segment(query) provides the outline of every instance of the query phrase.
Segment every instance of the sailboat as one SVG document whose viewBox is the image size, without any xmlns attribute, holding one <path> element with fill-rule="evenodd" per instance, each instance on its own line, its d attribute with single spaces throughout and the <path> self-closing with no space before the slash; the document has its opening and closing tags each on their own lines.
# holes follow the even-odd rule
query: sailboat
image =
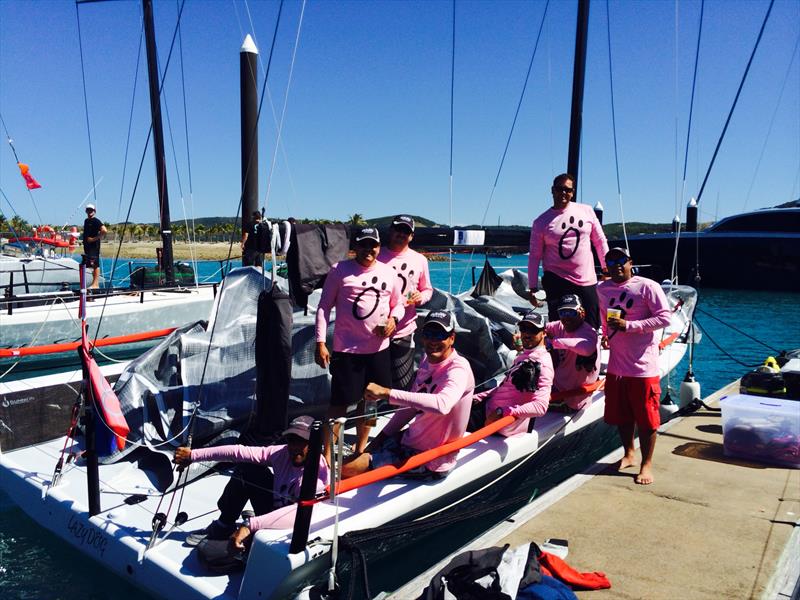
<svg viewBox="0 0 800 600">
<path fill-rule="evenodd" d="M 214 574 L 205 569 L 194 550 L 183 543 L 189 533 L 205 525 L 227 480 L 214 466 L 197 464 L 177 475 L 168 464 L 175 445 L 193 436 L 195 445 L 218 443 L 282 410 L 283 419 L 299 414 L 323 415 L 327 397 L 328 376 L 310 360 L 318 290 L 308 295 L 305 312 L 300 306 L 270 325 L 291 331 L 292 366 L 281 376 L 292 376 L 283 399 L 266 378 L 277 369 L 272 361 L 286 349 L 273 347 L 286 341 L 265 334 L 261 299 L 282 297 L 288 284 L 274 273 L 269 277 L 245 267 L 229 274 L 216 301 L 210 322 L 187 327 L 175 332 L 122 371 L 114 389 L 131 430 L 124 449 L 98 464 L 81 452 L 95 448 L 87 436 L 61 437 L 0 454 L 0 483 L 12 499 L 41 524 L 99 563 L 154 595 L 187 598 L 285 598 L 332 570 L 342 534 L 350 534 L 360 556 L 382 554 L 401 546 L 400 530 L 411 536 L 432 528 L 432 520 L 441 515 L 453 523 L 475 514 L 476 503 L 513 510 L 513 502 L 524 503 L 552 478 L 604 454 L 617 432 L 603 422 L 603 380 L 580 393 L 591 393 L 591 403 L 577 414 L 549 413 L 535 420 L 532 431 L 509 438 L 491 435 L 514 420 L 508 416 L 429 453 L 459 452 L 456 466 L 445 479 L 422 482 L 393 476 L 433 458 L 428 452 L 410 458 L 404 464 L 370 472 L 369 476 L 334 482 L 322 496 L 304 488 L 299 502 L 271 512 L 271 526 L 257 532 L 242 570 L 231 574 Z M 470 292 L 454 295 L 437 290 L 418 316 L 423 319 L 427 310 L 452 309 L 458 320 L 457 350 L 469 360 L 479 382 L 502 376 L 512 358 L 501 339 L 509 337 L 521 313 L 528 308 L 526 274 L 516 271 L 501 274 L 491 292 L 474 298 Z M 691 319 L 697 296 L 691 287 L 665 285 L 672 312 L 671 324 L 661 332 L 660 372 L 665 375 L 677 366 L 691 341 Z M 311 452 L 319 453 L 320 421 L 312 429 Z M 308 251 L 295 236 L 289 249 L 300 255 Z M 303 278 L 289 259 L 290 280 Z M 377 433 L 389 419 L 382 415 L 372 432 Z M 317 476 L 310 469 L 303 478 L 312 482 Z M 325 232 L 308 236 L 319 244 Z M 306 464 L 315 465 L 318 454 L 312 454 Z M 55 464 L 65 465 L 54 477 Z M 370 529 L 376 536 L 358 535 Z"/>
</svg>

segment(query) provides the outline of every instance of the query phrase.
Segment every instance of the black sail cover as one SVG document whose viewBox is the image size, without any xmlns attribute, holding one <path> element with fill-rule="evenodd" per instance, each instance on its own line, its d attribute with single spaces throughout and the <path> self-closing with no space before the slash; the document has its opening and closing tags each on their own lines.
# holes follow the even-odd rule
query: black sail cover
<svg viewBox="0 0 800 600">
<path fill-rule="evenodd" d="M 316 289 L 321 288 L 331 267 L 338 262 L 347 258 L 350 247 L 350 226 L 343 224 L 314 225 L 310 224 L 296 224 L 292 227 L 290 245 L 287 255 L 287 264 L 289 272 L 289 289 L 296 306 L 307 308 L 308 296 Z"/>
</svg>

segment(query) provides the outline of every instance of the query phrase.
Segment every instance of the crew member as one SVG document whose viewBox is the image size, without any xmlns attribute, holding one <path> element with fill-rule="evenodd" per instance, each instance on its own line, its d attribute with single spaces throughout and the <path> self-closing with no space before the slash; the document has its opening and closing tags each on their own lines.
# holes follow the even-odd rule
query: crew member
<svg viewBox="0 0 800 600">
<path fill-rule="evenodd" d="M 505 437 L 527 432 L 531 418 L 544 415 L 548 410 L 553 380 L 553 368 L 551 358 L 544 344 L 545 332 L 545 320 L 543 315 L 531 310 L 526 313 L 518 324 L 522 343 L 522 349 L 515 358 L 511 368 L 499 386 L 475 395 L 476 400 L 485 400 L 486 425 L 506 416 L 514 416 L 516 421 L 497 432 Z"/>
<path fill-rule="evenodd" d="M 410 215 L 397 215 L 390 226 L 388 244 L 382 247 L 378 256 L 378 260 L 392 267 L 395 271 L 401 286 L 401 292 L 405 306 L 405 313 L 398 323 L 390 342 L 390 351 L 392 375 L 392 388 L 408 390 L 414 378 L 414 332 L 416 328 L 416 307 L 426 302 L 431 298 L 433 291 L 430 281 L 428 262 L 425 256 L 408 247 L 414 235 L 415 223 Z"/>
<path fill-rule="evenodd" d="M 620 464 L 620 470 L 635 465 L 634 437 L 635 425 L 638 429 L 642 460 L 639 474 L 634 478 L 637 484 L 647 485 L 653 482 L 652 460 L 659 424 L 660 372 L 658 362 L 660 336 L 658 332 L 669 324 L 671 313 L 667 299 L 660 285 L 651 280 L 633 275 L 631 255 L 623 248 L 612 248 L 605 257 L 611 279 L 597 286 L 603 318 L 603 344 L 610 349 L 605 388 L 605 422 L 618 427 L 625 454 Z"/>
<path fill-rule="evenodd" d="M 90 203 L 86 205 L 85 211 L 87 216 L 84 222 L 83 234 L 84 254 L 86 258 L 87 267 L 92 269 L 92 280 L 89 287 L 91 289 L 99 289 L 100 255 L 101 240 L 107 235 L 107 229 L 99 219 L 95 216 L 96 212 L 95 205 Z"/>
<path fill-rule="evenodd" d="M 269 232 L 263 230 L 261 211 L 255 210 L 252 214 L 251 221 L 243 231 L 240 246 L 242 253 L 242 266 L 263 267 L 263 248 L 259 247 L 260 238 Z"/>
<path fill-rule="evenodd" d="M 221 515 L 203 530 L 189 535 L 186 541 L 188 545 L 196 545 L 206 538 L 214 540 L 224 539 L 230 536 L 237 548 L 243 548 L 243 542 L 250 534 L 263 526 L 263 520 L 260 516 L 297 501 L 309 448 L 310 431 L 313 420 L 311 416 L 301 416 L 294 419 L 283 433 L 287 444 L 262 447 L 230 445 L 198 449 L 180 447 L 175 451 L 174 462 L 180 466 L 199 461 L 215 461 L 239 463 L 217 503 Z M 329 481 L 329 472 L 324 459 L 320 457 L 317 485 L 317 492 L 323 492 Z M 235 523 L 249 500 L 256 515 L 249 518 L 245 525 L 237 528 Z"/>
<path fill-rule="evenodd" d="M 574 202 L 575 194 L 575 177 L 564 172 L 555 178 L 551 187 L 553 206 L 539 216 L 532 224 L 528 270 L 531 303 L 535 306 L 540 305 L 534 296 L 538 289 L 538 271 L 540 262 L 544 265 L 541 286 L 547 294 L 549 321 L 558 321 L 557 308 L 559 299 L 566 294 L 578 294 L 586 313 L 586 321 L 595 328 L 599 327 L 598 303 L 596 288 L 597 280 L 592 252 L 593 246 L 605 271 L 604 259 L 608 246 L 604 232 L 591 207 Z"/>
<path fill-rule="evenodd" d="M 367 383 L 373 381 L 388 386 L 392 382 L 389 348 L 390 338 L 396 329 L 397 323 L 406 313 L 402 300 L 399 281 L 394 270 L 386 264 L 377 261 L 380 245 L 379 233 L 376 228 L 366 227 L 359 230 L 355 237 L 355 258 L 339 262 L 332 267 L 325 281 L 316 314 L 316 348 L 315 359 L 318 365 L 331 371 L 331 401 L 328 418 L 337 418 L 345 415 L 349 406 L 358 404 L 357 413 L 364 414 L 363 394 Z M 369 427 L 363 418 L 357 422 L 357 453 L 363 452 L 367 444 Z M 333 336 L 333 355 L 329 352 L 326 341 L 330 312 L 334 307 L 336 312 Z M 325 455 L 330 464 L 331 437 L 327 429 L 324 438 Z"/>
<path fill-rule="evenodd" d="M 546 334 L 555 373 L 553 391 L 562 392 L 579 389 L 583 386 L 597 381 L 600 367 L 600 341 L 597 331 L 585 322 L 585 311 L 578 296 L 574 294 L 569 294 L 562 297 L 558 304 L 559 321 L 549 322 L 546 326 Z M 591 393 L 579 393 L 565 397 L 564 404 L 571 412 L 581 410 L 590 404 Z"/>
<path fill-rule="evenodd" d="M 450 311 L 432 311 L 427 316 L 422 329 L 421 337 L 425 353 L 410 391 L 388 388 L 374 381 L 368 384 L 365 395 L 368 400 L 388 400 L 390 404 L 404 408 L 398 411 L 369 445 L 364 453 L 345 463 L 342 470 L 343 477 L 350 477 L 387 464 L 400 464 L 411 456 L 461 438 L 466 430 L 472 401 L 474 378 L 469 362 L 454 349 L 456 320 Z M 425 479 L 442 479 L 455 466 L 457 451 L 437 458 L 405 475 Z M 400 431 L 409 422 L 409 428 Z"/>
</svg>

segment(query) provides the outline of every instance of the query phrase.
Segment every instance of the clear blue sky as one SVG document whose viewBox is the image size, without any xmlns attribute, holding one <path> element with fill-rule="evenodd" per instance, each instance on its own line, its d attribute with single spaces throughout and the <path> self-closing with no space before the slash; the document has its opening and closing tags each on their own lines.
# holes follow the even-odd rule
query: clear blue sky
<svg viewBox="0 0 800 600">
<path fill-rule="evenodd" d="M 407 212 L 449 222 L 451 2 L 347 2 L 310 0 L 307 4 L 268 207 L 268 215 L 344 219 L 355 212 L 371 217 Z M 677 4 L 667 1 L 611 1 L 610 11 L 619 158 L 626 220 L 671 221 L 679 195 L 700 2 L 682 1 Z M 59 224 L 83 217 L 75 209 L 92 186 L 83 98 L 76 12 L 73 2 L 1 0 L 0 5 L 0 109 L 21 157 L 44 187 L 32 192 L 44 220 Z M 456 0 L 454 175 L 454 223 L 481 222 L 513 117 L 545 3 Z M 800 56 L 792 56 L 800 31 L 800 2 L 777 0 L 702 202 L 705 219 L 787 201 L 800 195 Z M 265 65 L 279 4 L 273 1 L 187 1 L 181 28 L 194 216 L 233 216 L 240 193 L 238 54 L 245 32 L 254 33 Z M 576 2 L 552 1 L 514 137 L 486 220 L 487 224 L 527 224 L 548 205 L 550 178 L 566 168 Z M 122 1 L 80 6 L 80 20 L 96 178 L 98 217 L 117 222 L 126 138 L 140 34 L 140 2 Z M 684 203 L 698 191 L 769 2 L 763 0 L 707 0 Z M 580 201 L 605 204 L 607 222 L 620 221 L 612 143 L 605 2 L 594 0 L 591 6 Z M 179 58 L 176 53 L 169 68 L 165 97 L 175 142 L 167 140 L 172 219 L 183 217 L 178 172 L 188 212 L 190 199 Z M 284 5 L 269 81 L 276 113 L 280 116 L 302 3 L 292 0 Z M 142 65 L 135 96 L 131 141 L 122 205 L 127 207 L 149 122 L 149 107 Z M 7 143 L 0 148 L 0 185 L 24 218 L 37 219 Z M 136 222 L 157 220 L 153 159 L 148 152 L 131 216 Z M 260 125 L 260 205 L 264 200 L 277 130 L 267 101 Z M 154 1 L 160 58 L 163 69 L 176 17 L 176 1 Z"/>
</svg>

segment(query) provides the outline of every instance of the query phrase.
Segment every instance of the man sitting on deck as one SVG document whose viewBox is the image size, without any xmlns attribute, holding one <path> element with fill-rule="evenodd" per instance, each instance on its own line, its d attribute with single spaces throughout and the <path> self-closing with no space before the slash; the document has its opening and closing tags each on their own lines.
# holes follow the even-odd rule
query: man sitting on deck
<svg viewBox="0 0 800 600">
<path fill-rule="evenodd" d="M 560 299 L 558 306 L 559 321 L 549 322 L 546 326 L 546 335 L 551 347 L 550 352 L 555 371 L 553 389 L 556 393 L 579 389 L 583 385 L 595 383 L 599 377 L 600 357 L 599 337 L 597 331 L 585 321 L 585 311 L 578 296 L 574 294 L 567 294 Z M 569 395 L 563 401 L 569 411 L 578 411 L 590 405 L 591 392 Z"/>
<path fill-rule="evenodd" d="M 204 539 L 224 539 L 230 536 L 238 548 L 251 532 L 259 529 L 259 516 L 298 500 L 309 444 L 310 432 L 313 419 L 309 416 L 301 416 L 294 419 L 283 433 L 287 444 L 262 447 L 232 445 L 195 449 L 180 446 L 175 453 L 174 462 L 180 466 L 199 461 L 218 461 L 239 463 L 217 503 L 221 515 L 204 530 L 189 535 L 186 541 L 187 545 L 197 545 Z M 327 464 L 320 456 L 317 486 L 317 492 L 323 492 L 330 479 Z M 246 524 L 237 528 L 235 524 L 249 499 L 256 516 L 251 517 Z"/>
<path fill-rule="evenodd" d="M 547 411 L 550 399 L 553 376 L 553 368 L 551 358 L 544 345 L 545 317 L 532 310 L 526 313 L 518 324 L 523 348 L 514 361 L 504 380 L 498 387 L 477 394 L 474 398 L 485 401 L 486 425 L 506 416 L 514 416 L 517 420 L 497 432 L 506 437 L 527 432 L 531 418 L 544 415 Z"/>
<path fill-rule="evenodd" d="M 603 344 L 610 349 L 605 388 L 605 422 L 618 427 L 625 454 L 620 464 L 620 470 L 635 465 L 634 432 L 638 425 L 642 461 L 639 474 L 634 478 L 637 484 L 645 485 L 653 483 L 652 460 L 660 420 L 659 405 L 660 394 L 659 347 L 658 331 L 670 324 L 671 313 L 668 301 L 660 285 L 651 280 L 633 275 L 632 259 L 626 249 L 616 247 L 606 253 L 606 262 L 611 279 L 602 282 L 598 288 L 603 329 Z"/>
<path fill-rule="evenodd" d="M 378 435 L 372 440 L 363 454 L 354 457 L 343 465 L 342 476 L 347 478 L 387 464 L 401 464 L 409 457 L 461 438 L 465 432 L 469 416 L 474 386 L 474 377 L 468 361 L 457 353 L 453 346 L 455 339 L 455 317 L 450 311 L 431 311 L 425 320 L 421 334 L 425 353 L 410 391 L 388 388 L 375 383 L 369 383 L 364 396 L 369 400 L 387 399 L 392 405 L 405 407 L 397 412 Z M 423 466 L 406 473 L 412 476 L 435 479 L 443 478 L 455 466 L 457 451 L 434 459 Z M 412 422 L 406 430 L 400 431 L 408 422 Z"/>
</svg>

